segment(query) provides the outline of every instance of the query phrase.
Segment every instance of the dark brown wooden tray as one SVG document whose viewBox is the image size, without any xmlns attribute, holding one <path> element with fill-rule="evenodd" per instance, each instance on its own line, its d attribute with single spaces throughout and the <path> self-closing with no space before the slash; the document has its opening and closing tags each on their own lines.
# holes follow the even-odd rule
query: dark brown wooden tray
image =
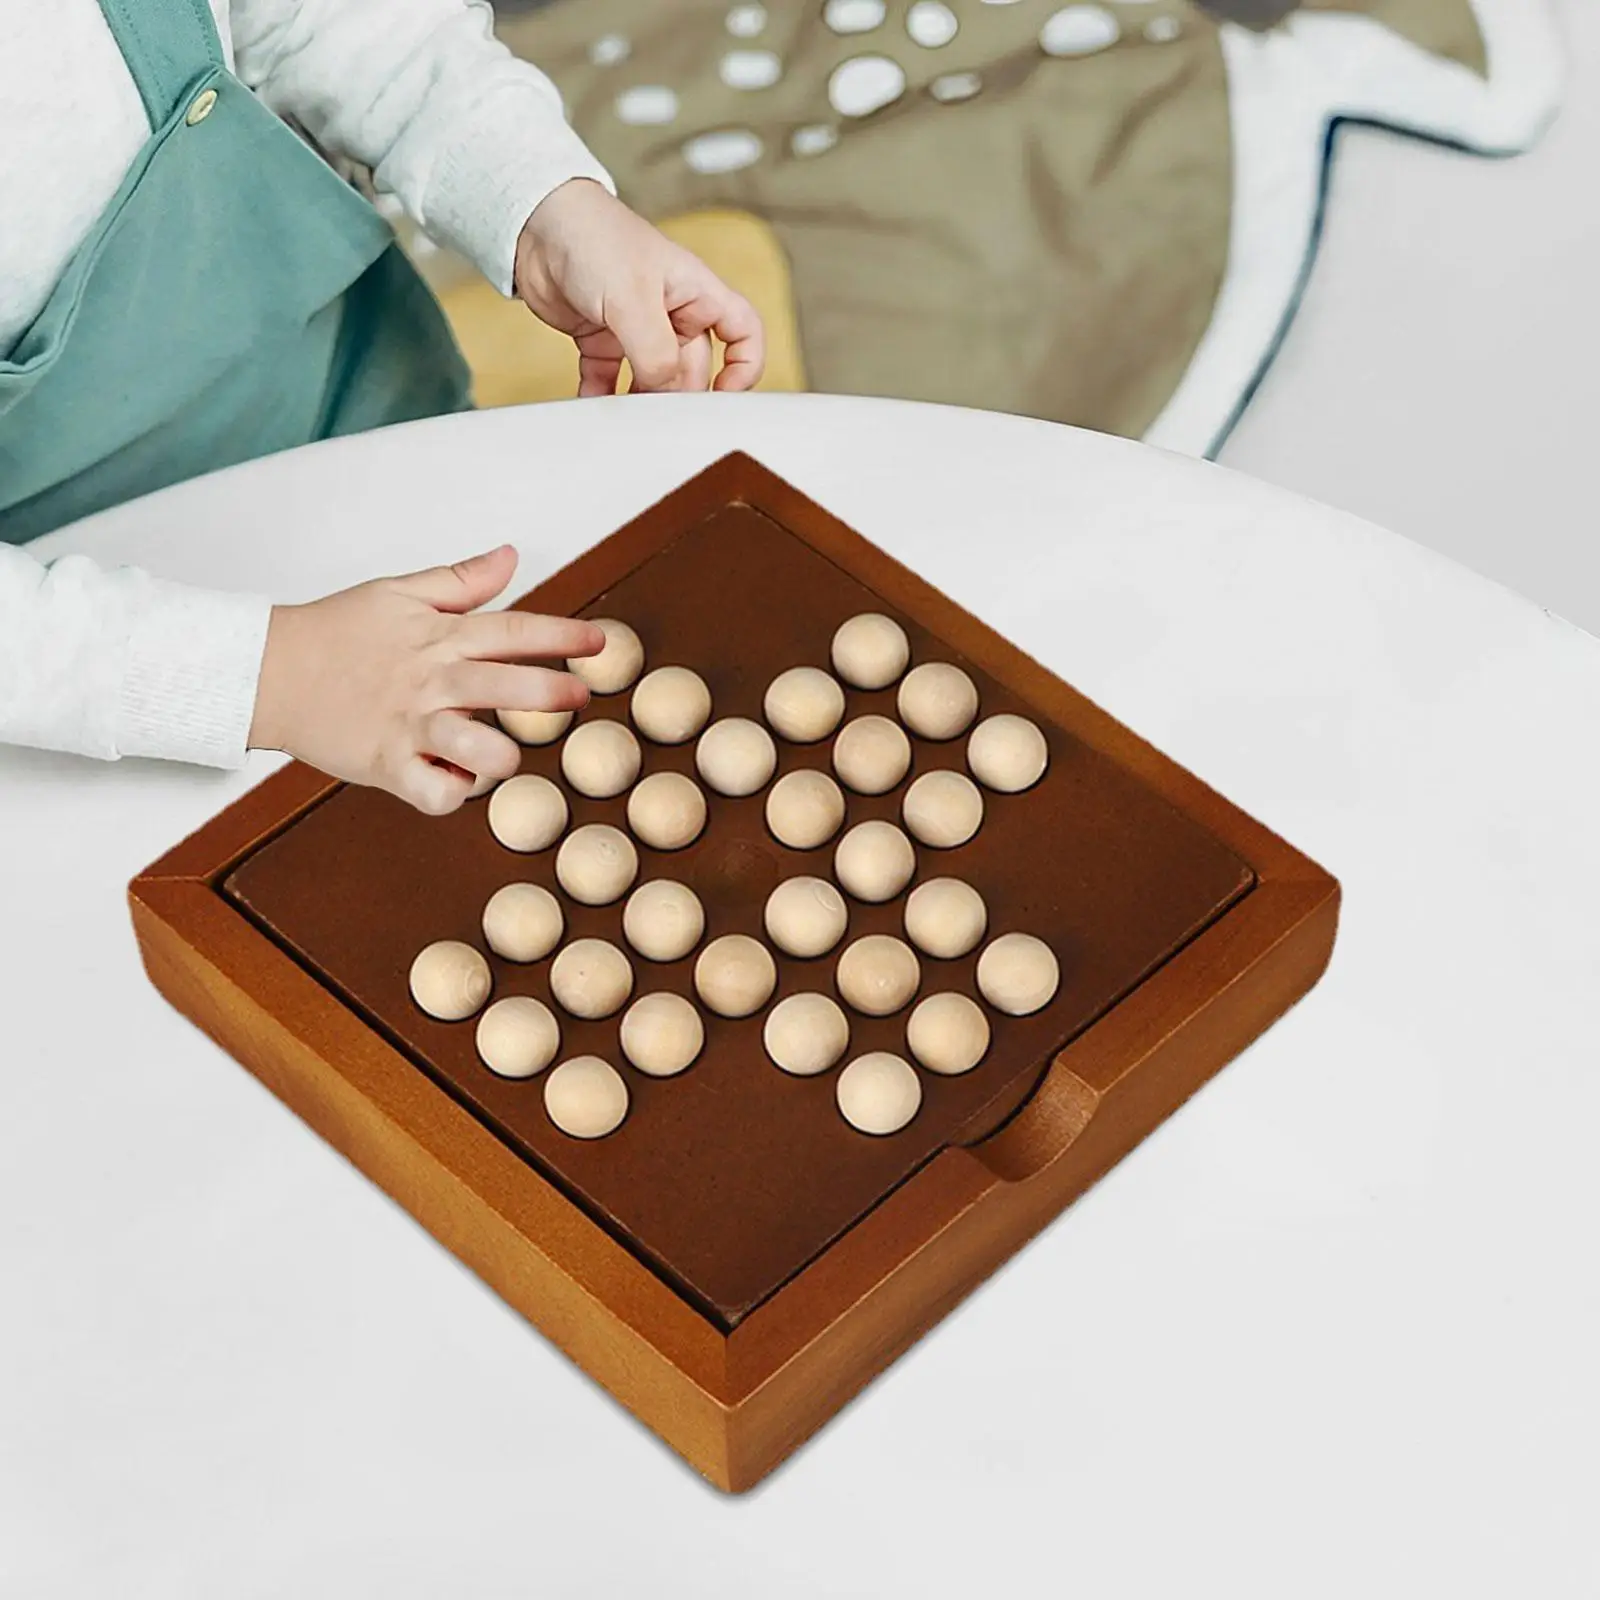
<svg viewBox="0 0 1600 1600">
<path fill-rule="evenodd" d="M 442 936 L 484 945 L 478 920 L 489 893 L 514 878 L 555 886 L 552 852 L 518 857 L 491 838 L 481 801 L 439 821 L 291 765 L 134 881 L 132 907 L 148 970 L 161 989 L 721 1488 L 747 1489 L 939 1316 L 1313 984 L 1331 953 L 1339 900 L 1333 880 L 956 606 L 748 458 L 733 455 L 704 473 L 518 602 L 531 610 L 624 617 L 645 639 L 649 665 L 691 665 L 712 687 L 716 715 L 760 716 L 765 684 L 788 665 L 824 665 L 833 628 L 862 609 L 895 614 L 913 640 L 913 660 L 956 660 L 978 681 L 983 711 L 1018 710 L 1046 729 L 1052 769 L 1023 796 L 988 796 L 985 828 L 960 851 L 919 851 L 918 877 L 961 875 L 985 893 L 994 933 L 1020 929 L 1047 939 L 1063 962 L 1061 992 L 1034 1018 L 996 1018 L 990 1056 L 965 1078 L 923 1076 L 924 1107 L 902 1133 L 874 1139 L 847 1127 L 834 1105 L 834 1075 L 794 1080 L 769 1065 L 761 1048 L 761 1019 L 710 1022 L 705 1055 L 682 1077 L 653 1081 L 625 1066 L 616 1021 L 563 1024 L 562 1055 L 600 1053 L 627 1074 L 632 1106 L 619 1131 L 593 1143 L 565 1138 L 544 1115 L 541 1080 L 503 1081 L 478 1062 L 471 1024 L 433 1023 L 410 1002 L 405 975 L 416 950 Z M 641 852 L 642 877 L 680 877 L 706 902 L 708 934 L 761 932 L 761 904 L 779 876 L 828 873 L 829 851 L 787 852 L 765 831 L 762 801 L 711 798 L 709 827 L 687 852 Z M 851 1052 L 904 1048 L 905 1016 L 853 1020 Z M 490 956 L 497 994 L 548 994 L 548 963 L 523 968 Z M 634 960 L 639 993 L 665 988 L 693 997 L 692 959 L 663 966 Z M 596 933 L 622 946 L 620 909 L 566 905 L 570 937 Z M 779 994 L 830 987 L 833 961 L 779 960 Z M 850 937 L 899 930 L 903 902 L 851 907 Z M 972 958 L 924 965 L 924 990 L 974 987 Z M 960 741 L 916 744 L 914 772 L 962 765 Z M 644 743 L 646 770 L 692 771 L 692 750 Z M 571 797 L 574 821 L 623 821 L 624 802 Z M 780 771 L 827 764 L 829 747 L 780 744 Z M 901 791 L 873 800 L 851 795 L 849 822 L 896 815 Z M 850 696 L 849 713 L 893 710 L 893 690 Z M 558 776 L 557 748 L 527 750 L 522 769 Z M 624 695 L 595 698 L 585 716 L 627 717 Z"/>
</svg>

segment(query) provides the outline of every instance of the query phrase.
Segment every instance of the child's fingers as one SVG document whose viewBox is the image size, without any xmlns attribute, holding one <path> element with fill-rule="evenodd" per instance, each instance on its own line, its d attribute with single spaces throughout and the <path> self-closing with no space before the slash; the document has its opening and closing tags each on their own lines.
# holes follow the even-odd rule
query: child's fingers
<svg viewBox="0 0 1600 1600">
<path fill-rule="evenodd" d="M 615 396 L 621 375 L 622 361 L 620 357 L 614 359 L 584 356 L 580 352 L 578 399 Z"/>
<path fill-rule="evenodd" d="M 591 622 L 509 610 L 479 614 L 465 619 L 455 628 L 455 638 L 462 655 L 470 659 L 516 661 L 531 659 L 565 660 L 595 656 L 605 647 L 605 632 Z"/>
<path fill-rule="evenodd" d="M 711 386 L 714 355 L 710 335 L 702 335 L 684 344 L 681 354 L 682 387 L 686 392 L 702 393 Z"/>
<path fill-rule="evenodd" d="M 721 391 L 743 391 L 754 387 L 761 377 L 765 367 L 765 333 L 762 321 L 751 303 L 707 271 L 703 282 L 696 285 L 696 292 L 674 309 L 671 320 L 684 337 L 711 332 L 725 345 L 724 364 L 714 386 Z"/>
<path fill-rule="evenodd" d="M 462 806 L 474 787 L 474 777 L 470 772 L 435 762 L 419 754 L 411 759 L 401 773 L 396 794 L 423 814 L 436 817 L 450 814 Z"/>
<path fill-rule="evenodd" d="M 726 299 L 719 311 L 712 330 L 725 347 L 723 367 L 716 380 L 716 388 L 725 391 L 743 391 L 753 388 L 763 375 L 765 364 L 765 331 L 760 316 L 745 298 L 731 290 L 725 290 Z"/>
<path fill-rule="evenodd" d="M 667 313 L 659 284 L 652 286 L 646 282 L 632 286 L 605 306 L 605 322 L 618 340 L 633 372 L 634 388 L 636 392 L 655 392 L 675 388 L 679 369 L 679 342 L 677 333 Z"/>
<path fill-rule="evenodd" d="M 502 731 L 456 710 L 435 712 L 426 721 L 423 737 L 423 754 L 448 763 L 466 774 L 469 789 L 477 777 L 508 778 L 518 771 L 521 758 L 520 747 Z"/>
<path fill-rule="evenodd" d="M 615 395 L 623 363 L 623 352 L 621 344 L 610 330 L 603 329 L 579 336 L 575 340 L 579 355 L 579 398 Z"/>
<path fill-rule="evenodd" d="M 759 382 L 765 370 L 765 334 L 758 315 L 742 301 L 754 322 L 752 330 L 740 314 L 720 322 L 716 327 L 717 336 L 725 342 L 723 367 L 715 379 L 714 388 L 724 392 L 741 392 L 753 389 Z"/>
<path fill-rule="evenodd" d="M 547 668 L 478 661 L 460 662 L 444 675 L 441 686 L 450 708 L 464 710 L 566 711 L 582 709 L 589 701 L 589 688 L 574 676 Z"/>
<path fill-rule="evenodd" d="M 504 590 L 515 571 L 517 559 L 513 546 L 503 545 L 494 550 L 450 565 L 428 569 L 388 580 L 391 587 L 409 597 L 423 601 L 446 613 L 467 613 L 492 600 Z"/>
</svg>

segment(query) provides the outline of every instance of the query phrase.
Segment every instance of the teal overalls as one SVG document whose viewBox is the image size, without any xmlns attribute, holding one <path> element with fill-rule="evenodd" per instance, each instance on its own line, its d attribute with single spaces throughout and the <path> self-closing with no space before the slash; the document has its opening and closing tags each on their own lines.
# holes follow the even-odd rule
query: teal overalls
<svg viewBox="0 0 1600 1600">
<path fill-rule="evenodd" d="M 307 442 L 468 407 L 470 378 L 442 312 L 373 208 L 228 71 L 207 0 L 99 0 L 142 98 L 154 132 L 33 324 L 0 367 L 0 541 L 23 542 L 89 513 L 196 475 Z"/>
</svg>

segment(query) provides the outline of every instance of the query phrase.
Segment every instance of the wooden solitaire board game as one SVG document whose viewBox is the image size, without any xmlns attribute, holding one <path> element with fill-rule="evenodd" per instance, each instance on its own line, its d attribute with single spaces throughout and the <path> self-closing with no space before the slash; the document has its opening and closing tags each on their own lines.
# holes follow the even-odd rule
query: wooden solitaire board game
<svg viewBox="0 0 1600 1600">
<path fill-rule="evenodd" d="M 589 1021 L 564 1013 L 550 991 L 550 961 L 507 962 L 484 943 L 484 903 L 507 882 L 540 883 L 561 899 L 566 940 L 599 937 L 624 950 L 623 901 L 588 907 L 560 892 L 552 849 L 518 855 L 491 834 L 481 798 L 445 819 L 427 819 L 385 794 L 338 784 L 297 763 L 281 770 L 136 879 L 129 893 L 143 958 L 159 989 L 719 1488 L 748 1490 L 1313 985 L 1331 956 L 1340 899 L 1335 880 L 953 603 L 746 456 L 723 459 L 529 593 L 524 609 L 626 620 L 645 645 L 645 667 L 692 667 L 711 689 L 713 716 L 761 719 L 767 684 L 794 665 L 827 667 L 834 630 L 862 612 L 891 616 L 909 637 L 912 663 L 953 662 L 978 686 L 978 721 L 1001 711 L 1026 717 L 1044 733 L 1049 765 L 1024 793 L 985 792 L 983 826 L 956 849 L 917 848 L 914 880 L 958 876 L 984 897 L 988 939 L 1019 931 L 1046 942 L 1060 965 L 1054 998 L 1026 1017 L 988 1008 L 990 1047 L 973 1070 L 949 1077 L 915 1067 L 921 1104 L 899 1132 L 868 1135 L 841 1116 L 835 1085 L 844 1064 L 870 1051 L 907 1059 L 907 1015 L 925 995 L 953 990 L 979 1000 L 978 949 L 956 959 L 921 958 L 918 998 L 890 1017 L 849 1013 L 850 1045 L 838 1068 L 806 1078 L 778 1070 L 763 1048 L 763 1017 L 787 995 L 833 991 L 838 952 L 865 935 L 905 936 L 905 894 L 879 905 L 848 898 L 848 931 L 835 951 L 803 961 L 774 950 L 777 984 L 768 1006 L 743 1020 L 703 1012 L 705 1045 L 688 1070 L 667 1078 L 634 1071 L 619 1047 L 619 1014 Z M 501 1078 L 478 1057 L 473 1021 L 434 1021 L 407 988 L 412 958 L 440 938 L 476 945 L 492 970 L 492 997 L 534 996 L 560 1020 L 559 1060 L 599 1055 L 626 1081 L 627 1115 L 606 1137 L 572 1138 L 547 1113 L 541 1077 Z M 665 991 L 694 1000 L 697 950 L 726 933 L 765 939 L 762 908 L 776 884 L 799 874 L 829 879 L 837 837 L 814 851 L 789 850 L 768 831 L 762 797 L 709 794 L 705 829 L 680 851 L 638 850 L 640 883 L 666 877 L 690 886 L 705 908 L 704 939 L 683 961 L 653 962 L 630 950 L 634 997 Z M 900 822 L 906 784 L 924 771 L 963 769 L 967 740 L 915 738 L 906 782 L 877 797 L 851 792 L 840 835 L 867 819 Z M 626 831 L 626 797 L 591 800 L 564 785 L 558 743 L 525 748 L 522 767 L 566 788 L 571 828 L 602 821 Z M 696 773 L 694 741 L 672 747 L 641 738 L 643 772 Z M 831 737 L 806 745 L 779 738 L 777 775 L 831 763 Z M 893 687 L 847 693 L 845 718 L 897 714 Z M 577 719 L 629 720 L 624 692 L 595 696 Z"/>
</svg>

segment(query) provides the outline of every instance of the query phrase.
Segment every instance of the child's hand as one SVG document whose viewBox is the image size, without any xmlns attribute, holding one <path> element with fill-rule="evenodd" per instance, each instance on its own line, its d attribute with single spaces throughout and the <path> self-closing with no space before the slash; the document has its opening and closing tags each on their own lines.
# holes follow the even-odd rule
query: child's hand
<svg viewBox="0 0 1600 1600">
<path fill-rule="evenodd" d="M 525 224 L 517 248 L 515 282 L 517 294 L 542 321 L 574 338 L 580 354 L 580 397 L 615 393 L 624 356 L 631 365 L 636 391 L 704 390 L 711 381 L 710 332 L 726 345 L 723 368 L 713 386 L 722 391 L 750 390 L 760 379 L 765 361 L 764 332 L 758 315 L 748 301 L 721 282 L 696 256 L 676 245 L 593 181 L 578 179 L 562 185 L 544 200 Z"/>
<path fill-rule="evenodd" d="M 518 771 L 520 748 L 505 733 L 471 717 L 472 710 L 569 710 L 586 704 L 588 688 L 569 672 L 519 663 L 595 655 L 604 645 L 604 634 L 594 624 L 509 611 L 466 616 L 502 592 L 516 568 L 515 551 L 506 546 L 471 560 L 403 577 L 375 580 L 305 605 L 273 608 L 250 737 L 250 747 L 282 750 L 339 779 L 387 790 L 430 815 L 451 813 L 470 795 Z"/>
</svg>

